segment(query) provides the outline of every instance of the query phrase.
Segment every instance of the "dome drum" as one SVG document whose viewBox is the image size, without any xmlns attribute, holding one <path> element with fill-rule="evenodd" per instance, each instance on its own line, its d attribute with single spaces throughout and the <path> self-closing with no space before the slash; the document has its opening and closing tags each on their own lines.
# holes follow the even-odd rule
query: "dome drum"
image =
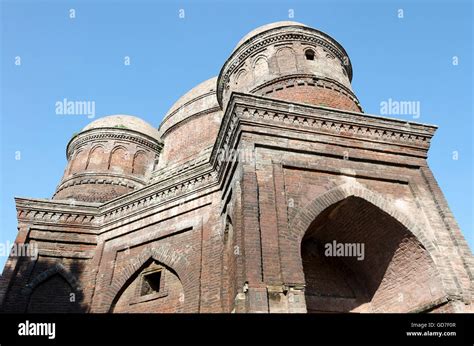
<svg viewBox="0 0 474 346">
<path fill-rule="evenodd" d="M 292 101 L 314 104 L 355 111 L 362 111 L 359 103 L 351 88 L 352 68 L 349 57 L 342 46 L 326 34 L 296 22 L 279 22 L 256 29 L 241 40 L 221 70 L 218 81 L 217 94 L 219 103 L 224 110 L 233 91 L 249 93 Z M 309 76 L 309 80 L 305 77 L 298 83 L 290 83 L 285 86 L 284 80 L 297 79 L 302 76 Z M 311 82 L 313 78 L 324 81 L 324 86 Z M 260 92 L 265 84 L 265 92 Z M 293 87 L 293 90 L 280 90 Z M 275 84 L 272 91 L 271 84 Z"/>
<path fill-rule="evenodd" d="M 162 147 L 157 130 L 138 118 L 120 115 L 101 118 L 86 126 L 83 131 L 73 137 L 66 148 L 68 162 L 63 178 L 56 191 L 53 199 L 73 199 L 94 202 L 104 202 L 144 186 L 149 178 L 157 162 Z"/>
<path fill-rule="evenodd" d="M 159 133 L 164 143 L 164 146 L 157 169 L 159 169 L 182 162 L 186 161 L 202 152 L 207 148 L 213 145 L 218 132 L 223 114 L 217 101 L 216 92 L 217 77 L 213 77 L 201 83 L 182 96 L 170 109 L 166 115 L 159 128 Z"/>
</svg>

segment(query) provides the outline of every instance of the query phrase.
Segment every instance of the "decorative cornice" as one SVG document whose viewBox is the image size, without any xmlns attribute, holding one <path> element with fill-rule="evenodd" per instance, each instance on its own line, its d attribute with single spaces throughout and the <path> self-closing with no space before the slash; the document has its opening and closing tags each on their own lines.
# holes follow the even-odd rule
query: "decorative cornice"
<svg viewBox="0 0 474 346">
<path fill-rule="evenodd" d="M 224 87 L 229 83 L 230 77 L 247 58 L 263 48 L 276 43 L 286 41 L 296 41 L 318 45 L 328 50 L 340 59 L 341 62 L 347 61 L 343 65 L 347 73 L 349 80 L 352 80 L 352 67 L 348 55 L 342 46 L 329 36 L 315 29 L 304 27 L 297 27 L 288 26 L 286 27 L 281 27 L 260 33 L 250 40 L 246 42 L 233 52 L 221 69 L 218 80 L 217 89 L 217 98 L 221 107 L 223 107 L 222 100 Z M 287 32 L 292 29 L 294 32 Z"/>
<path fill-rule="evenodd" d="M 211 186 L 217 182 L 216 172 L 208 167 L 208 169 L 197 173 L 192 177 L 175 182 L 173 182 L 167 186 L 163 186 L 161 182 L 147 186 L 130 194 L 124 195 L 110 201 L 103 203 L 91 203 L 73 200 L 74 199 L 60 201 L 17 199 L 17 216 L 19 220 L 26 222 L 38 222 L 71 225 L 82 225 L 97 226 L 123 218 L 132 213 L 149 206 L 162 204 L 174 199 L 207 187 Z M 83 205 L 90 206 L 87 210 L 81 210 Z"/>
<path fill-rule="evenodd" d="M 217 182 L 215 171 L 209 171 L 205 173 L 197 175 L 189 179 L 181 181 L 170 186 L 161 189 L 157 189 L 152 193 L 134 200 L 127 203 L 120 203 L 115 206 L 109 206 L 104 203 L 102 216 L 104 216 L 103 222 L 106 223 L 122 217 L 140 209 L 159 204 L 164 203 L 174 198 L 207 186 Z"/>
<path fill-rule="evenodd" d="M 430 140 L 436 130 L 436 126 L 407 122 L 400 120 L 329 108 L 288 102 L 252 95 L 233 93 L 210 158 L 209 151 L 184 165 L 178 165 L 162 171 L 155 176 L 159 181 L 104 203 L 89 203 L 71 200 L 66 201 L 46 200 L 16 199 L 19 220 L 26 223 L 39 222 L 72 226 L 86 226 L 96 228 L 106 223 L 118 221 L 145 208 L 164 204 L 182 197 L 218 184 L 217 172 L 219 172 L 221 163 L 217 160 L 218 150 L 227 145 L 236 133 L 239 121 L 250 122 L 259 122 L 259 125 L 282 126 L 298 129 L 312 130 L 316 133 L 323 133 L 337 136 L 347 134 L 352 138 L 367 139 L 384 143 L 413 147 L 428 150 Z"/>
<path fill-rule="evenodd" d="M 93 226 L 97 226 L 97 213 L 99 204 L 72 200 L 68 201 L 62 201 L 40 200 L 15 198 L 16 203 L 17 215 L 18 220 L 24 222 L 35 222 L 61 224 L 66 224 L 72 226 L 83 225 Z"/>
<path fill-rule="evenodd" d="M 211 156 L 211 161 L 219 172 L 221 163 L 216 159 L 219 149 L 229 147 L 230 141 L 234 136 L 238 121 L 254 121 L 265 120 L 265 124 L 271 125 L 277 123 L 286 127 L 309 130 L 321 133 L 338 136 L 347 135 L 354 139 L 367 139 L 389 144 L 394 144 L 428 150 L 431 138 L 436 130 L 436 126 L 417 123 L 347 111 L 326 107 L 287 102 L 258 96 L 239 93 L 233 93 L 228 107 Z"/>
<path fill-rule="evenodd" d="M 123 140 L 145 146 L 159 154 L 164 144 L 153 138 L 139 132 L 130 129 L 116 128 L 95 128 L 80 133 L 74 136 L 67 145 L 66 152 L 68 161 L 76 147 L 83 144 L 91 141 L 104 140 Z"/>
</svg>

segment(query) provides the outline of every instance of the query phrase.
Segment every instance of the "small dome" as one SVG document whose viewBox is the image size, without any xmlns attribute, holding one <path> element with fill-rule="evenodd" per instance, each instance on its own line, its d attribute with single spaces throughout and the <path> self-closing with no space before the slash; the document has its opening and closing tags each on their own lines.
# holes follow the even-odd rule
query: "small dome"
<svg viewBox="0 0 474 346">
<path fill-rule="evenodd" d="M 217 80 L 217 75 L 199 84 L 193 88 L 177 100 L 170 109 L 165 116 L 164 121 L 171 115 L 181 108 L 191 103 L 197 99 L 207 95 L 207 94 L 211 94 L 216 92 Z"/>
<path fill-rule="evenodd" d="M 281 21 L 277 22 L 266 24 L 255 29 L 250 32 L 243 37 L 234 48 L 234 51 L 241 45 L 248 40 L 255 36 L 256 36 L 261 33 L 272 29 L 289 26 L 294 26 L 307 27 L 306 25 L 298 22 L 292 21 Z"/>
<path fill-rule="evenodd" d="M 217 100 L 216 89 L 217 91 L 217 77 L 213 77 L 199 84 L 178 99 L 166 114 L 158 130 L 160 137 L 164 143 L 163 149 L 157 169 L 190 159 L 190 157 L 200 155 L 209 147 L 213 145 L 221 124 L 222 115 L 222 111 Z"/>
<path fill-rule="evenodd" d="M 72 199 L 82 201 L 102 203 L 118 197 L 145 186 L 154 167 L 162 146 L 157 130 L 140 118 L 128 115 L 112 115 L 97 119 L 86 126 L 82 132 L 73 136 L 67 146 L 66 153 L 68 162 L 63 176 L 52 199 L 61 200 Z"/>
<path fill-rule="evenodd" d="M 101 128 L 120 128 L 132 130 L 149 136 L 153 138 L 159 140 L 158 130 L 152 126 L 145 121 L 137 117 L 128 115 L 111 115 L 109 116 L 103 117 L 96 120 L 87 125 L 83 130 L 84 131 Z"/>
<path fill-rule="evenodd" d="M 216 95 L 217 83 L 217 76 L 216 76 L 201 83 L 189 91 L 177 100 L 166 114 L 159 128 L 160 135 L 164 133 L 170 128 L 180 122 L 196 114 L 220 107 L 219 106 Z"/>
</svg>

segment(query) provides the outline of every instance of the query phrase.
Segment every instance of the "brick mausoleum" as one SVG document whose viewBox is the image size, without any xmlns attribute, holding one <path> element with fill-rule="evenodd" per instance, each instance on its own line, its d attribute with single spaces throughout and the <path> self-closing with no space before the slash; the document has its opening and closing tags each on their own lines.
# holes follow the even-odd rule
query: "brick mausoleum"
<svg viewBox="0 0 474 346">
<path fill-rule="evenodd" d="M 68 165 L 52 199 L 16 198 L 18 225 L 17 244 L 34 244 L 38 249 L 38 258 L 9 256 L 0 282 L 0 309 L 4 312 L 435 312 L 472 312 L 473 276 L 473 256 L 427 163 L 427 154 L 436 126 L 364 114 L 351 86 L 352 66 L 343 46 L 327 35 L 297 22 L 279 22 L 257 28 L 240 41 L 217 76 L 202 83 L 180 98 L 170 109 L 158 129 L 133 116 L 117 115 L 97 119 L 73 136 L 66 148 Z M 364 244 L 364 259 L 351 256 L 326 256 L 325 245 L 335 241 L 340 244 Z"/>
</svg>

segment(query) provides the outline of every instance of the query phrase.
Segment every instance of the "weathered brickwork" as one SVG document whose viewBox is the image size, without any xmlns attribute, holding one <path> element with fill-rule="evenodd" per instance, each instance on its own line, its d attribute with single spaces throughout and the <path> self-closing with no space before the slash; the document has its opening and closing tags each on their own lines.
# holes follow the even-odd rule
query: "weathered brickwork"
<svg viewBox="0 0 474 346">
<path fill-rule="evenodd" d="M 217 76 L 202 83 L 184 95 L 171 107 L 158 129 L 133 116 L 118 115 L 100 118 L 72 137 L 67 147 L 68 165 L 52 199 L 16 199 L 18 226 L 17 243 L 37 248 L 37 256 L 9 256 L 0 281 L 0 310 L 7 312 L 170 313 L 327 312 L 473 312 L 473 256 L 426 161 L 435 126 L 364 114 L 351 86 L 352 66 L 344 48 L 328 35 L 298 23 L 280 22 L 258 28 L 241 40 Z M 354 245 L 358 252 L 327 252 L 338 245 Z"/>
<path fill-rule="evenodd" d="M 366 311 L 381 312 L 385 311 L 406 312 L 417 309 L 417 305 L 422 308 L 434 301 L 443 298 L 439 277 L 427 252 L 417 240 L 400 224 L 378 209 L 359 198 L 350 197 L 327 209 L 318 216 L 305 236 L 302 247 L 302 254 L 306 285 L 307 305 L 308 309 L 332 311 Z M 324 256 L 325 251 L 320 246 L 335 240 L 342 243 L 364 243 L 364 259 L 355 257 L 344 258 Z M 424 268 L 423 272 L 418 269 L 420 265 Z M 357 221 L 352 215 L 357 215 Z"/>
<path fill-rule="evenodd" d="M 153 264 L 160 273 L 159 292 L 154 294 L 147 295 L 143 293 L 143 277 L 139 275 L 136 276 L 119 296 L 110 311 L 116 313 L 125 312 L 148 313 L 172 313 L 183 312 L 184 293 L 181 282 L 174 272 L 168 268 L 162 266 L 158 266 L 153 263 L 142 269 L 142 271 L 153 269 Z"/>
</svg>

